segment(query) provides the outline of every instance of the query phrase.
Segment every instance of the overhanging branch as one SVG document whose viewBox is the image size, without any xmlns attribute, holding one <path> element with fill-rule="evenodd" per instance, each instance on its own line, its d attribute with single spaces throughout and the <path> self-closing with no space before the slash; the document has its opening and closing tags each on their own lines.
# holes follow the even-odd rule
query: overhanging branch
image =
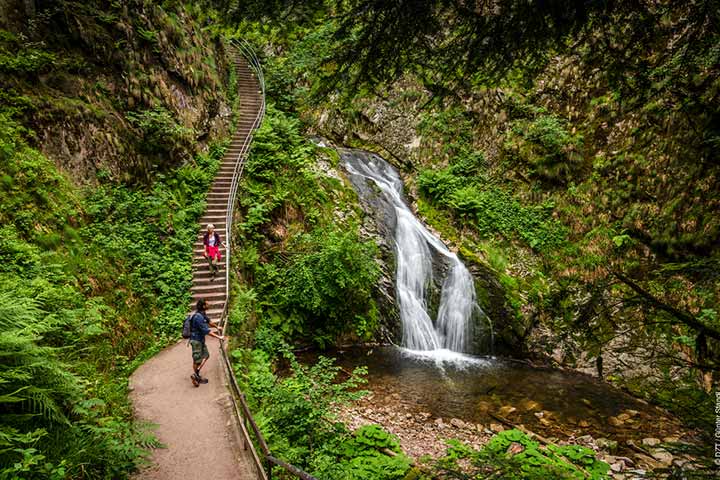
<svg viewBox="0 0 720 480">
<path fill-rule="evenodd" d="M 629 287 L 649 303 L 655 308 L 668 313 L 689 327 L 694 329 L 700 333 L 704 333 L 705 335 L 720 342 L 720 331 L 701 322 L 695 317 L 672 306 L 665 303 L 640 286 L 634 281 L 622 273 L 617 271 L 613 273 L 620 281 Z"/>
</svg>

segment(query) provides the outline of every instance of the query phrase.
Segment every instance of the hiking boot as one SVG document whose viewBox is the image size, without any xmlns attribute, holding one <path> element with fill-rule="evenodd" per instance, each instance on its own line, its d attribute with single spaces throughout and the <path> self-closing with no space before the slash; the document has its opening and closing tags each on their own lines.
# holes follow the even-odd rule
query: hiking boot
<svg viewBox="0 0 720 480">
<path fill-rule="evenodd" d="M 199 373 L 194 373 L 193 376 L 194 382 L 196 382 L 199 384 L 206 384 L 208 383 L 208 379 L 200 376 Z"/>
<path fill-rule="evenodd" d="M 201 384 L 208 384 L 209 380 L 206 378 L 202 377 L 198 377 L 198 382 Z"/>
<path fill-rule="evenodd" d="M 190 376 L 192 383 L 194 387 L 199 387 L 199 382 L 195 375 L 196 374 L 194 374 Z"/>
</svg>

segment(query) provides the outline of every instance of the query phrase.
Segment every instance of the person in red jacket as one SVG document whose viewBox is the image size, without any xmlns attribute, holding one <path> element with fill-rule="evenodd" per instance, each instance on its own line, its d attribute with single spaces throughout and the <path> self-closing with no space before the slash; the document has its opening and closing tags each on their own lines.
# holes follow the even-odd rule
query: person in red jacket
<svg viewBox="0 0 720 480">
<path fill-rule="evenodd" d="M 217 264 L 221 259 L 220 248 L 221 244 L 225 248 L 225 244 L 221 241 L 219 234 L 216 232 L 213 224 L 208 224 L 203 237 L 203 241 L 205 248 L 205 256 L 208 261 L 210 266 L 211 278 L 214 278 L 218 270 Z"/>
</svg>

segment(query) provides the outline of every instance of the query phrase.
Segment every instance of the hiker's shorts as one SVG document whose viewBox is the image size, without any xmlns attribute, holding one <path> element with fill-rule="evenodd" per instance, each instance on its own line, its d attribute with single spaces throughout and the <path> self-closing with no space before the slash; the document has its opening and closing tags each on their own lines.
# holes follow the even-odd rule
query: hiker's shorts
<svg viewBox="0 0 720 480">
<path fill-rule="evenodd" d="M 205 342 L 201 342 L 196 340 L 191 340 L 190 344 L 192 348 L 192 355 L 194 363 L 200 363 L 204 359 L 209 358 L 209 351 Z"/>
<path fill-rule="evenodd" d="M 207 257 L 213 259 L 217 261 L 220 261 L 221 257 L 220 251 L 218 246 L 206 246 L 205 252 Z"/>
</svg>

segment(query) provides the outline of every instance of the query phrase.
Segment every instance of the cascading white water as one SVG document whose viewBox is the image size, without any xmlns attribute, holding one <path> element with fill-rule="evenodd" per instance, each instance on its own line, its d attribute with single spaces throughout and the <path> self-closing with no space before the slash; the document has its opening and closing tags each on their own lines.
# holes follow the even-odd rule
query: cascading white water
<svg viewBox="0 0 720 480">
<path fill-rule="evenodd" d="M 402 325 L 402 345 L 411 350 L 429 351 L 446 349 L 456 352 L 470 352 L 473 334 L 473 315 L 484 315 L 477 304 L 473 278 L 459 258 L 452 252 L 417 219 L 404 201 L 402 193 L 402 182 L 397 172 L 387 162 L 375 155 L 352 151 L 342 151 L 343 162 L 350 176 L 375 182 L 394 209 L 396 221 L 394 232 L 397 262 L 396 275 L 396 288 L 398 304 Z M 442 283 L 439 307 L 434 322 L 428 304 L 428 289 L 433 281 L 433 253 L 441 258 L 447 269 Z"/>
</svg>

